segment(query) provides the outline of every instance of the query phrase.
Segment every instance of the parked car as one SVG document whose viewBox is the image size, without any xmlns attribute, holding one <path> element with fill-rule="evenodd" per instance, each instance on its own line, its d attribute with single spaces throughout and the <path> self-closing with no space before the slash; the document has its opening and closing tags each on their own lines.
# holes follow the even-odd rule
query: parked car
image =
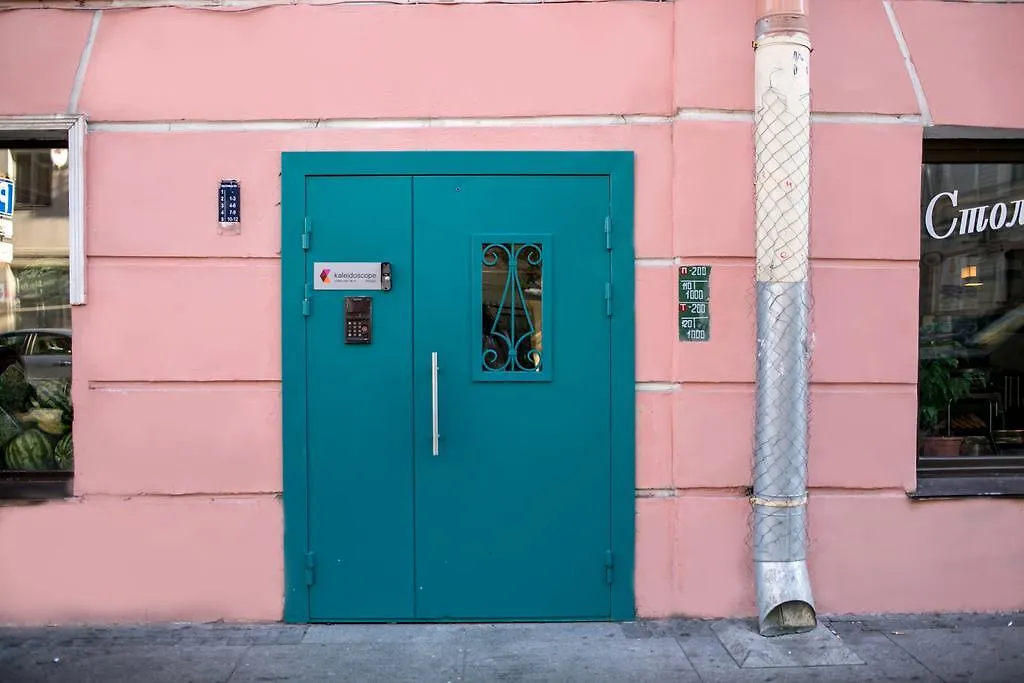
<svg viewBox="0 0 1024 683">
<path fill-rule="evenodd" d="M 72 333 L 70 329 L 56 328 L 25 328 L 0 334 L 0 356 L 8 356 L 13 351 L 20 359 L 29 378 L 54 378 L 70 380 L 72 364 Z"/>
</svg>

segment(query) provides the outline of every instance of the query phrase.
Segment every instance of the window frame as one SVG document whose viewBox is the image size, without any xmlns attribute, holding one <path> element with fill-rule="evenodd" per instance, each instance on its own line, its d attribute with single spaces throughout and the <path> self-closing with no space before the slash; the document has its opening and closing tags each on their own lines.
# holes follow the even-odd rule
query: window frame
<svg viewBox="0 0 1024 683">
<path fill-rule="evenodd" d="M 918 499 L 989 497 L 1024 497 L 1024 456 L 979 456 L 968 459 L 954 458 L 927 458 L 915 452 L 916 489 L 908 494 L 911 498 Z M 921 172 L 930 164 L 973 164 L 1024 163 L 1024 138 L 1002 134 L 978 136 L 959 136 L 952 130 L 952 135 L 926 136 L 923 142 Z M 917 297 L 921 296 L 922 275 L 919 268 Z M 915 409 L 915 427 L 919 430 L 919 413 Z M 919 239 L 922 228 L 920 216 L 917 228 Z M 920 363 L 920 349 L 917 355 L 918 368 Z M 965 131 L 960 132 L 971 134 L 978 131 Z M 917 322 L 920 327 L 920 311 Z"/>
<path fill-rule="evenodd" d="M 0 116 L 0 147 L 37 144 L 41 146 L 58 142 L 67 146 L 68 152 L 69 303 L 72 308 L 86 303 L 85 254 L 85 143 L 87 131 L 86 117 L 78 115 L 55 115 L 51 116 Z M 75 470 L 70 471 L 43 471 L 25 475 L 0 477 L 0 506 L 37 503 L 74 497 Z M 32 334 L 26 336 L 26 342 L 31 342 Z"/>
<path fill-rule="evenodd" d="M 84 155 L 87 124 L 84 116 L 59 115 L 55 116 L 14 116 L 0 117 L 0 147 L 12 142 L 44 142 L 58 140 L 66 142 L 68 151 L 69 215 L 69 296 L 71 306 L 86 304 L 85 259 L 85 172 Z"/>
</svg>

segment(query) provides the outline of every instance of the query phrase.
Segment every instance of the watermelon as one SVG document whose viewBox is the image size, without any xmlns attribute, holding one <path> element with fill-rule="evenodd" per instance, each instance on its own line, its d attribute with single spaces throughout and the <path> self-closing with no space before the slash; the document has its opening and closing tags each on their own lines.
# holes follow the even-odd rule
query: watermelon
<svg viewBox="0 0 1024 683">
<path fill-rule="evenodd" d="M 0 376 L 0 406 L 8 411 L 23 411 L 34 391 L 32 386 L 27 380 L 23 368 L 18 364 L 12 364 L 6 368 Z"/>
<path fill-rule="evenodd" d="M 22 428 L 18 421 L 6 411 L 0 408 L 0 448 L 22 432 Z"/>
<path fill-rule="evenodd" d="M 5 448 L 5 459 L 8 469 L 15 470 L 30 470 L 34 471 L 52 469 L 54 465 L 53 447 L 49 439 L 39 430 L 30 428 L 9 442 Z"/>
<path fill-rule="evenodd" d="M 67 432 L 71 427 L 73 420 L 73 410 L 71 401 L 70 384 L 69 380 L 45 378 L 32 381 L 34 395 L 30 400 L 31 410 L 30 415 L 34 414 L 39 423 L 40 429 L 49 433 L 59 436 Z M 54 421 L 53 426 L 48 426 Z"/>
<path fill-rule="evenodd" d="M 65 470 L 73 470 L 73 442 L 71 433 L 68 433 L 58 441 L 54 449 L 54 455 L 58 469 Z"/>
<path fill-rule="evenodd" d="M 58 409 L 65 412 L 70 412 L 71 406 L 70 383 L 66 380 L 48 379 L 37 379 L 31 382 L 35 395 L 31 400 L 33 407 L 48 409 Z"/>
</svg>

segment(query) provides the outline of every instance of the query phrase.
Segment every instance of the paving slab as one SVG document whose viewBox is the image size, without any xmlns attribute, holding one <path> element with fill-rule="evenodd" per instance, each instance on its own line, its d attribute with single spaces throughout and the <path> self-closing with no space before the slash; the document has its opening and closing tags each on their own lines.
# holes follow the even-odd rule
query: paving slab
<svg viewBox="0 0 1024 683">
<path fill-rule="evenodd" d="M 583 683 L 659 683 L 670 680 L 680 683 L 700 683 L 700 679 L 676 642 L 668 638 L 630 639 L 620 624 L 534 624 L 528 625 L 492 625 L 467 628 L 465 642 L 465 663 L 462 680 L 468 683 L 492 681 Z"/>
<path fill-rule="evenodd" d="M 988 628 L 969 627 L 950 629 L 942 628 L 889 631 L 887 637 L 895 644 L 907 652 L 929 670 L 945 681 L 969 683 L 1001 683 L 1015 681 L 1024 681 L 1024 630 L 1016 626 Z"/>
<path fill-rule="evenodd" d="M 159 645 L 130 648 L 97 644 L 88 646 L 69 646 L 30 648 L 7 652 L 0 660 L 0 680 L 4 683 L 110 683 L 143 681 L 147 683 L 226 683 L 246 648 L 235 646 L 200 646 L 186 647 Z"/>
<path fill-rule="evenodd" d="M 800 667 L 741 668 L 714 631 L 719 622 L 704 622 L 684 620 L 670 620 L 648 624 L 648 629 L 657 637 L 672 637 L 679 643 L 704 683 L 817 683 L 824 681 L 839 683 L 866 683 L 877 681 L 924 683 L 943 683 L 907 653 L 896 646 L 881 633 L 873 632 L 866 634 L 858 631 L 849 637 L 841 637 L 844 646 L 854 653 L 865 664 Z"/>
<path fill-rule="evenodd" d="M 1013 626 L 1024 627 L 1024 612 L 995 612 L 997 613 L 897 614 L 871 615 L 837 615 L 828 617 L 827 621 L 835 628 L 841 628 L 846 624 L 851 624 L 862 630 L 899 631 L 926 629 L 954 629 L 968 627 L 996 627 Z"/>
<path fill-rule="evenodd" d="M 304 625 L 291 625 L 275 623 L 259 624 L 195 623 L 94 626 L 0 627 L 0 647 L 52 647 L 100 644 L 108 646 L 165 645 L 254 645 L 296 644 L 302 641 L 308 627 Z"/>
<path fill-rule="evenodd" d="M 447 683 L 459 680 L 462 664 L 462 655 L 456 645 L 437 650 L 417 644 L 354 642 L 289 645 L 248 648 L 227 683 L 263 683 L 283 681 L 294 683 Z"/>
<path fill-rule="evenodd" d="M 573 644 L 586 644 L 601 643 L 608 647 L 612 643 L 619 644 L 630 639 L 624 631 L 624 625 L 619 623 L 512 623 L 508 624 L 477 624 L 464 626 L 463 630 L 466 644 L 475 648 L 510 647 L 540 643 Z"/>
<path fill-rule="evenodd" d="M 942 683 L 942 681 L 912 656 L 892 642 L 884 633 L 872 631 L 850 630 L 845 633 L 840 632 L 831 624 L 827 624 L 829 628 L 854 652 L 865 662 L 865 667 L 858 667 L 856 672 L 851 670 L 851 674 L 859 672 L 867 676 L 862 680 L 894 681 L 921 683 Z M 831 676 L 833 669 L 822 670 L 827 676 Z"/>
<path fill-rule="evenodd" d="M 349 625 L 315 625 L 309 626 L 302 640 L 302 644 L 373 643 L 411 643 L 427 645 L 446 646 L 465 638 L 466 626 L 454 624 L 351 624 Z"/>
<path fill-rule="evenodd" d="M 760 635 L 754 621 L 730 621 L 714 623 L 712 630 L 740 668 L 818 667 L 863 665 L 864 661 L 852 651 L 824 625 L 820 624 L 812 631 L 806 633 L 768 637 Z"/>
</svg>

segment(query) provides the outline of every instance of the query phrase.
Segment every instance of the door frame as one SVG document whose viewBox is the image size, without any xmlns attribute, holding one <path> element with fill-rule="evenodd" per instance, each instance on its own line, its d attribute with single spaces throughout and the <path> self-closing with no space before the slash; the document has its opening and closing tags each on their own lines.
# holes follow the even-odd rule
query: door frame
<svg viewBox="0 0 1024 683">
<path fill-rule="evenodd" d="M 635 618 L 634 560 L 635 552 L 635 405 L 634 224 L 634 155 L 632 151 L 477 151 L 335 152 L 282 152 L 281 209 L 281 264 L 283 485 L 284 541 L 284 622 L 309 623 L 309 591 L 305 561 L 308 551 L 306 364 L 307 347 L 302 303 L 305 296 L 305 259 L 302 244 L 305 225 L 305 189 L 308 176 L 529 175 L 600 175 L 609 177 L 611 244 L 612 316 L 610 320 L 611 379 L 610 532 L 616 578 L 611 587 L 611 620 L 627 621 Z"/>
</svg>

